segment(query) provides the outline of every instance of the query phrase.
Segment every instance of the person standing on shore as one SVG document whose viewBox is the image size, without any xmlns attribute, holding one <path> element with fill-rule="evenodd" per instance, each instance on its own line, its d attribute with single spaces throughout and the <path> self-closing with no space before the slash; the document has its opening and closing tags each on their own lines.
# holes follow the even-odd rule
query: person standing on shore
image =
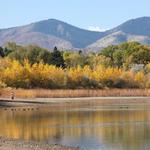
<svg viewBox="0 0 150 150">
<path fill-rule="evenodd" d="M 12 89 L 11 94 L 11 100 L 14 100 L 15 96 L 14 95 L 14 91 Z"/>
</svg>

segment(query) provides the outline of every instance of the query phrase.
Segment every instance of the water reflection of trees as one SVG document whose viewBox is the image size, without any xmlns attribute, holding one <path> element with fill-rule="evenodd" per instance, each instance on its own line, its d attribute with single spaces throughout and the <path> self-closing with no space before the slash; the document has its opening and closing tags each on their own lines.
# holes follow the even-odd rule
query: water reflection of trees
<svg viewBox="0 0 150 150">
<path fill-rule="evenodd" d="M 129 149 L 129 147 L 133 149 L 138 149 L 147 143 L 150 138 L 150 125 L 148 124 L 150 120 L 150 110 L 136 111 L 95 111 L 87 112 L 89 111 L 79 112 L 64 111 L 62 112 L 56 111 L 50 112 L 52 111 L 43 111 L 23 112 L 17 111 L 19 112 L 5 111 L 0 111 L 1 120 L 0 123 L 0 136 L 2 136 L 25 139 L 30 140 L 30 139 L 35 140 L 58 139 L 60 140 L 64 137 L 72 137 L 76 138 L 85 137 L 90 137 L 92 136 L 97 138 L 98 140 L 107 142 L 112 146 L 116 141 L 120 143 L 124 148 Z"/>
</svg>

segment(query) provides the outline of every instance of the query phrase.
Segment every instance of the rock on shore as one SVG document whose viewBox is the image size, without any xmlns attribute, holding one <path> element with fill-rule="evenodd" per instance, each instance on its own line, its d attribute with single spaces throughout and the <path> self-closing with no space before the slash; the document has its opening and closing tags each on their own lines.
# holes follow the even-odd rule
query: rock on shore
<svg viewBox="0 0 150 150">
<path fill-rule="evenodd" d="M 30 142 L 19 140 L 14 140 L 0 137 L 0 150 L 79 150 L 78 148 L 68 147 L 67 147 L 60 145 L 55 144 L 55 145 L 46 144 L 42 143 Z"/>
</svg>

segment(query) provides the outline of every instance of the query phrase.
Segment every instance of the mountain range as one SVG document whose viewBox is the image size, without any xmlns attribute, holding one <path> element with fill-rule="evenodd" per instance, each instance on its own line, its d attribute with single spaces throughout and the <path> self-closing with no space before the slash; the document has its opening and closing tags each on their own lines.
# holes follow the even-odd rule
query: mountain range
<svg viewBox="0 0 150 150">
<path fill-rule="evenodd" d="M 76 50 L 80 49 L 89 50 L 99 50 L 110 45 L 114 45 L 129 41 L 135 41 L 139 42 L 143 44 L 150 45 L 150 17 L 140 17 L 142 18 L 138 18 L 130 20 L 112 29 L 108 30 L 104 32 L 96 32 L 82 29 L 61 21 L 53 19 L 50 19 L 38 22 L 23 26 L 10 28 L 6 29 L 0 29 L 0 46 L 4 46 L 7 42 L 16 42 L 17 44 L 24 45 L 35 44 L 42 47 L 47 48 L 51 50 L 56 46 L 60 49 Z"/>
</svg>

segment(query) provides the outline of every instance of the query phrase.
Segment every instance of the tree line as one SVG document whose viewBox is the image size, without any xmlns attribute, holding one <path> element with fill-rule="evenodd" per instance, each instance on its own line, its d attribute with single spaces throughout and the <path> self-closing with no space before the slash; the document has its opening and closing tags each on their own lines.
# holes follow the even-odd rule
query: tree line
<svg viewBox="0 0 150 150">
<path fill-rule="evenodd" d="M 93 52 L 85 53 L 81 51 L 59 51 L 56 46 L 52 52 L 51 52 L 46 49 L 34 45 L 22 46 L 18 45 L 15 43 L 9 43 L 4 47 L 0 47 L 0 86 L 6 86 L 26 88 L 91 88 L 103 88 L 107 87 L 112 88 L 112 87 L 121 88 L 146 88 L 150 87 L 150 46 L 143 45 L 137 42 L 127 42 L 119 45 L 115 45 L 109 46 L 103 49 L 98 52 Z"/>
</svg>

